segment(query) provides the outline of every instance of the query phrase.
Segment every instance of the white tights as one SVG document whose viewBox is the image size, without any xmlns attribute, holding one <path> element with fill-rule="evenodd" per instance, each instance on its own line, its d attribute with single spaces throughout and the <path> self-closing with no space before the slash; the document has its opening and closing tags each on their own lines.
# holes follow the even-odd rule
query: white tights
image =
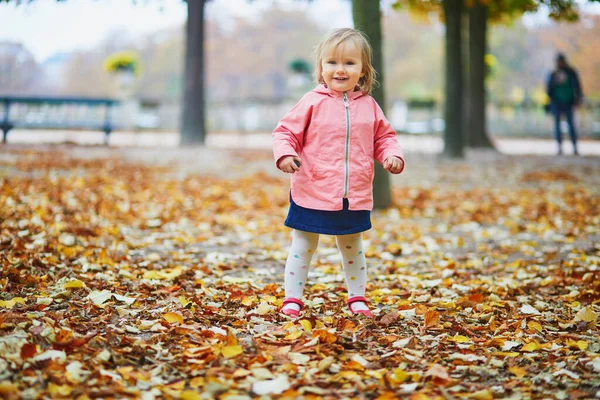
<svg viewBox="0 0 600 400">
<path fill-rule="evenodd" d="M 312 257 L 318 246 L 319 234 L 312 233 L 296 230 L 292 231 L 292 243 L 285 267 L 285 298 L 291 297 L 301 299 L 305 286 Z M 336 244 L 342 256 L 342 261 L 349 297 L 358 296 L 364 296 L 367 276 L 365 255 L 363 250 L 361 233 L 336 236 Z M 352 304 L 352 310 L 368 310 L 367 305 L 361 301 Z M 290 302 L 284 308 L 299 310 L 299 305 Z"/>
</svg>

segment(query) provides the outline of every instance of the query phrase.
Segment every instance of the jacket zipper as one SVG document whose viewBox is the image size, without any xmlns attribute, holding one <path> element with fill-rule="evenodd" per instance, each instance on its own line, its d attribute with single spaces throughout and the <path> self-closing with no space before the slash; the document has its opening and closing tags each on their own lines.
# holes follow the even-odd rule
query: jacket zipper
<svg viewBox="0 0 600 400">
<path fill-rule="evenodd" d="M 343 102 L 345 107 L 346 121 L 346 130 L 345 153 L 345 172 L 344 189 L 344 193 L 343 198 L 347 198 L 348 194 L 349 174 L 349 156 L 350 134 L 350 122 L 349 103 L 346 91 L 343 94 Z"/>
</svg>

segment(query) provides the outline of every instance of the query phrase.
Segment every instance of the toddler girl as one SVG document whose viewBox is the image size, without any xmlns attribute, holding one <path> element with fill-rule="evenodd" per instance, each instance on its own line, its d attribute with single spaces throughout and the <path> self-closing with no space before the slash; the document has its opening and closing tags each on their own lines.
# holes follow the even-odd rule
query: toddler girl
<svg viewBox="0 0 600 400">
<path fill-rule="evenodd" d="M 290 209 L 284 225 L 293 229 L 291 249 L 285 267 L 285 298 L 281 311 L 285 315 L 296 317 L 304 306 L 301 300 L 311 260 L 318 244 L 319 234 L 335 235 L 337 246 L 341 253 L 348 293 L 348 305 L 351 313 L 372 316 L 364 296 L 367 276 L 365 255 L 362 245 L 361 233 L 371 228 L 370 213 L 372 206 L 372 183 L 374 175 L 374 160 L 380 162 L 387 171 L 396 174 L 402 172 L 404 165 L 403 155 L 394 131 L 376 102 L 369 94 L 375 81 L 375 71 L 371 63 L 371 48 L 364 35 L 353 29 L 343 28 L 330 31 L 318 46 L 314 76 L 320 85 L 306 94 L 278 124 L 273 133 L 273 147 L 277 168 L 291 175 Z"/>
</svg>

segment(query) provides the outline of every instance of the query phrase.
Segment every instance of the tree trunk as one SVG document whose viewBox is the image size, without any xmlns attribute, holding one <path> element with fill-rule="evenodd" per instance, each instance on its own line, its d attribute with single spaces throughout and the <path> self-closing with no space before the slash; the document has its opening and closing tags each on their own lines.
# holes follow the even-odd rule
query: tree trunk
<svg viewBox="0 0 600 400">
<path fill-rule="evenodd" d="M 446 24 L 445 49 L 445 112 L 444 155 L 454 158 L 464 158 L 463 122 L 463 94 L 462 61 L 461 28 L 461 19 L 463 4 L 463 0 L 444 0 L 443 5 Z"/>
<path fill-rule="evenodd" d="M 468 93 L 469 103 L 469 110 L 467 115 L 469 119 L 466 139 L 468 147 L 483 148 L 494 148 L 493 144 L 488 135 L 486 124 L 486 109 L 487 99 L 485 85 L 485 77 L 486 73 L 485 56 L 487 49 L 487 26 L 488 10 L 487 6 L 476 1 L 473 7 L 469 8 L 469 60 L 470 60 Z"/>
<path fill-rule="evenodd" d="M 360 30 L 368 36 L 373 52 L 373 66 L 378 74 L 377 78 L 379 85 L 373 89 L 371 94 L 385 112 L 385 102 L 383 81 L 384 81 L 382 42 L 381 16 L 380 7 L 380 0 L 352 0 L 352 5 L 353 19 L 355 28 Z M 373 185 L 374 209 L 382 209 L 388 207 L 391 203 L 391 190 L 389 174 L 379 163 L 375 163 L 375 175 Z"/>
<path fill-rule="evenodd" d="M 186 26 L 186 46 L 184 80 L 185 78 L 182 118 L 181 122 L 180 143 L 182 145 L 194 144 L 201 145 L 205 143 L 206 132 L 205 123 L 204 68 L 204 12 L 206 0 L 187 0 L 188 15 Z"/>
</svg>

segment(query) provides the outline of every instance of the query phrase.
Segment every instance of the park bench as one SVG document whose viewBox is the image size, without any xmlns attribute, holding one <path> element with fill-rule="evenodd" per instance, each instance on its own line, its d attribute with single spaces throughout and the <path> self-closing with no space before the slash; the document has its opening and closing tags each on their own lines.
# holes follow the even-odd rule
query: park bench
<svg viewBox="0 0 600 400">
<path fill-rule="evenodd" d="M 104 131 L 105 135 L 105 144 L 108 144 L 109 136 L 113 130 L 112 117 L 113 109 L 119 102 L 113 99 L 106 99 L 75 97 L 33 97 L 11 96 L 0 96 L 0 128 L 3 133 L 3 143 L 6 143 L 9 131 L 14 128 L 31 129 L 74 129 Z"/>
</svg>

